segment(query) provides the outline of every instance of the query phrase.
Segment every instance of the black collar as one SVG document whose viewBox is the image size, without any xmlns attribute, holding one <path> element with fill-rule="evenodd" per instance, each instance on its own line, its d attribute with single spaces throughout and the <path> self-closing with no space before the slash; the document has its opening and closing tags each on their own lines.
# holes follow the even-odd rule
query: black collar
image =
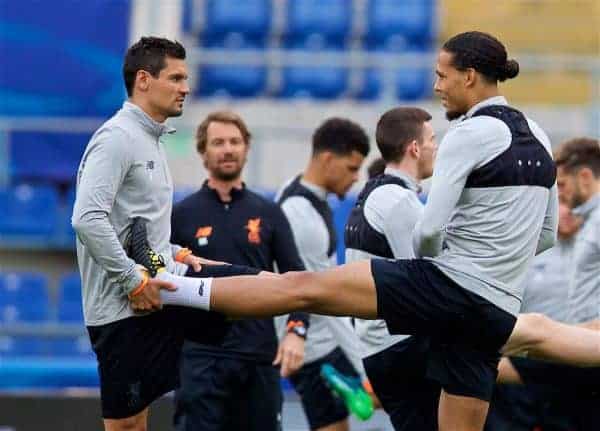
<svg viewBox="0 0 600 431">
<path fill-rule="evenodd" d="M 246 185 L 243 181 L 241 188 L 233 187 L 230 192 L 231 198 L 231 202 L 238 200 L 242 198 L 246 195 L 247 191 Z M 223 203 L 228 203 L 222 201 L 216 189 L 212 188 L 208 185 L 208 180 L 205 180 L 202 186 L 201 191 L 208 194 L 208 195 L 213 196 L 216 201 Z"/>
</svg>

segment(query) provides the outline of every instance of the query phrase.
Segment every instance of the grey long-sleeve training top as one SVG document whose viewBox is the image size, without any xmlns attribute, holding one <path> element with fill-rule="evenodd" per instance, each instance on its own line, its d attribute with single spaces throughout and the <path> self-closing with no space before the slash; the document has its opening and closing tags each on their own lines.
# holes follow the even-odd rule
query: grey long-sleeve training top
<svg viewBox="0 0 600 431">
<path fill-rule="evenodd" d="M 413 237 L 416 255 L 429 257 L 436 266 L 460 286 L 483 297 L 508 313 L 517 315 L 521 306 L 524 278 L 533 256 L 553 246 L 556 240 L 558 217 L 558 201 L 556 183 L 551 186 L 510 184 L 497 186 L 468 187 L 467 180 L 472 172 L 495 160 L 511 146 L 512 138 L 510 128 L 502 121 L 489 115 L 473 116 L 478 110 L 490 105 L 507 105 L 505 97 L 497 96 L 485 100 L 472 107 L 464 120 L 453 126 L 442 140 L 436 159 L 431 188 L 422 220 L 417 224 Z M 522 169 L 534 175 L 537 169 L 546 172 L 551 156 L 551 147 L 548 137 L 536 123 L 527 118 L 527 126 L 545 150 L 535 152 L 532 159 L 510 159 L 501 170 L 510 174 Z"/>
<path fill-rule="evenodd" d="M 84 317 L 86 325 L 93 326 L 105 324 L 136 315 L 129 306 L 127 294 L 136 288 L 143 279 L 135 264 L 125 253 L 123 246 L 132 219 L 139 216 L 147 221 L 148 237 L 151 247 L 164 257 L 169 272 L 184 274 L 188 267 L 172 260 L 178 248 L 169 244 L 173 186 L 161 138 L 162 134 L 175 132 L 171 128 L 150 118 L 143 110 L 133 103 L 125 102 L 122 108 L 96 131 L 85 150 L 78 170 L 76 199 L 71 223 L 77 234 L 77 255 L 82 284 Z"/>
</svg>

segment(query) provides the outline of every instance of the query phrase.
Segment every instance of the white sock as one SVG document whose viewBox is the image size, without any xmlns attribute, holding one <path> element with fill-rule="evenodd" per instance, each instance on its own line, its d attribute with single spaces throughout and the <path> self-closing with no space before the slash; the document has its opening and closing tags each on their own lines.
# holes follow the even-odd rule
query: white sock
<svg viewBox="0 0 600 431">
<path fill-rule="evenodd" d="M 158 279 L 169 282 L 176 286 L 178 290 L 172 291 L 161 289 L 160 292 L 161 299 L 163 304 L 176 305 L 202 309 L 208 311 L 210 308 L 211 285 L 214 278 L 201 278 L 185 277 L 176 275 L 163 271 L 156 276 Z"/>
</svg>

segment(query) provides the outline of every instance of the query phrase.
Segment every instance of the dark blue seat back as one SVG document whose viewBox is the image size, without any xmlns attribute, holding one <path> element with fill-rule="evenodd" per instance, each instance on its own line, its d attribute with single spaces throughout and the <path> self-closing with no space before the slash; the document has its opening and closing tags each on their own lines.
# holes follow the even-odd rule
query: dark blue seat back
<svg viewBox="0 0 600 431">
<path fill-rule="evenodd" d="M 0 274 L 0 321 L 5 324 L 9 324 L 23 322 L 41 322 L 47 320 L 49 315 L 49 301 L 47 287 L 47 280 L 45 276 L 37 273 L 12 272 Z"/>
<path fill-rule="evenodd" d="M 426 49 L 431 46 L 434 40 L 435 6 L 435 0 L 369 0 L 367 7 L 367 45 L 372 48 L 383 48 L 387 46 L 393 46 L 397 48 L 412 49 Z"/>
<path fill-rule="evenodd" d="M 228 0 L 208 0 L 206 3 L 204 27 L 202 37 L 206 46 L 217 44 L 225 45 L 227 40 L 230 35 L 235 34 L 241 35 L 244 40 L 260 44 L 264 44 L 270 32 L 272 16 L 272 6 L 270 0 L 247 0 L 235 2 Z"/>
<path fill-rule="evenodd" d="M 53 234 L 57 226 L 59 214 L 59 197 L 57 192 L 52 186 L 40 186 L 21 185 L 0 189 L 0 226 L 0 237 L 36 237 L 44 238 Z"/>
<path fill-rule="evenodd" d="M 290 0 L 288 3 L 286 28 L 284 37 L 286 46 L 297 47 L 308 47 L 315 48 L 336 47 L 341 48 L 345 46 L 350 35 L 352 23 L 352 1 L 348 0 Z"/>
</svg>

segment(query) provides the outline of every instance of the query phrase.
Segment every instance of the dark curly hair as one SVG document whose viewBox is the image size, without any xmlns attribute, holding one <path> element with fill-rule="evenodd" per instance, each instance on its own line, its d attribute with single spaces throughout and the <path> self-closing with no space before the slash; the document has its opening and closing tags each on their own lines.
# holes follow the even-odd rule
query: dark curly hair
<svg viewBox="0 0 600 431">
<path fill-rule="evenodd" d="M 491 35 L 483 32 L 473 31 L 459 34 L 452 37 L 443 45 L 442 50 L 453 54 L 452 61 L 454 67 L 459 70 L 465 70 L 468 68 L 472 68 L 483 75 L 489 82 L 503 81 L 516 77 L 519 72 L 519 63 L 513 59 L 508 59 L 506 48 L 500 41 Z"/>
<path fill-rule="evenodd" d="M 338 155 L 350 155 L 354 150 L 366 157 L 370 151 L 369 138 L 361 126 L 347 119 L 334 117 L 327 120 L 318 127 L 313 135 L 312 141 L 313 155 L 326 151 L 330 151 Z"/>
<path fill-rule="evenodd" d="M 123 68 L 123 76 L 128 96 L 132 96 L 136 75 L 139 70 L 146 71 L 156 78 L 162 69 L 166 67 L 165 57 L 168 57 L 182 60 L 186 58 L 186 53 L 185 49 L 179 42 L 157 37 L 143 37 L 129 48 L 125 56 Z"/>
</svg>

